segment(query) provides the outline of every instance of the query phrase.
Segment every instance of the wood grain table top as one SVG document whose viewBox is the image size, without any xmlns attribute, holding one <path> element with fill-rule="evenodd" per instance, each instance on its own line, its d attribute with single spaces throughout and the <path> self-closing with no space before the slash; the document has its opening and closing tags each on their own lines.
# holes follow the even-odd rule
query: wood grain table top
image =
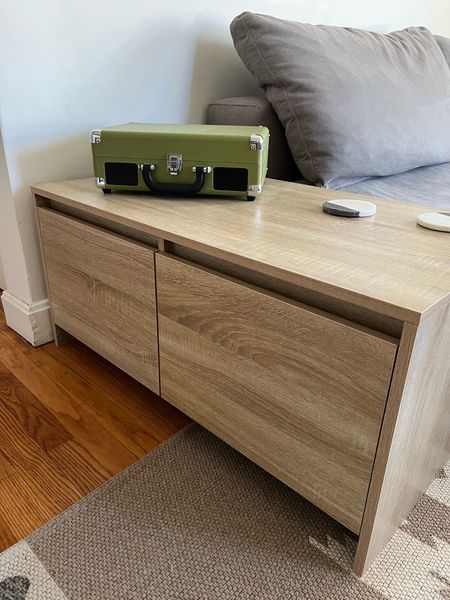
<svg viewBox="0 0 450 600">
<path fill-rule="evenodd" d="M 350 196 L 346 193 L 275 180 L 267 180 L 262 195 L 253 202 L 226 198 L 200 197 L 187 199 L 163 198 L 148 194 L 120 193 L 105 195 L 96 187 L 93 178 L 35 185 L 32 189 L 34 193 L 71 207 L 84 211 L 234 263 L 394 318 L 416 324 L 433 305 L 450 299 L 450 234 L 425 229 L 416 224 L 417 215 L 427 211 L 427 207 L 350 194 L 352 198 L 367 199 L 377 204 L 377 215 L 359 219 L 339 218 L 322 212 L 321 207 L 325 200 Z"/>
</svg>

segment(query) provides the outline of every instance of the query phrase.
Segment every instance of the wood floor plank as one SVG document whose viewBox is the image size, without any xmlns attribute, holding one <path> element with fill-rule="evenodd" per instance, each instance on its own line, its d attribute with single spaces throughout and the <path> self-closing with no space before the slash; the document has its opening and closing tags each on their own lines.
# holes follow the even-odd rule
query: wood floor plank
<svg viewBox="0 0 450 600">
<path fill-rule="evenodd" d="M 52 519 L 57 513 L 48 502 L 48 497 L 36 491 L 31 485 L 27 474 L 17 472 L 0 482 L 0 528 L 0 537 L 2 528 L 5 532 L 6 540 L 0 538 L 0 542 L 3 546 L 0 550 L 4 550 L 13 543 L 22 539 Z M 64 508 L 58 508 L 60 512 Z"/>
<path fill-rule="evenodd" d="M 36 398 L 4 365 L 0 363 L 0 403 L 13 414 L 29 436 L 45 451 L 49 450 L 69 440 L 70 436 L 61 424 L 57 420 Z"/>
<path fill-rule="evenodd" d="M 35 349 L 6 325 L 4 314 L 0 309 L 0 552 L 28 535 L 76 501 L 131 464 L 142 454 L 186 425 L 190 419 L 77 341 L 61 349 L 52 344 Z"/>
<path fill-rule="evenodd" d="M 8 330 L 8 326 L 7 326 L 3 310 L 2 310 L 0 306 L 0 331 L 6 331 Z"/>
<path fill-rule="evenodd" d="M 62 348 L 50 343 L 37 349 L 28 344 L 13 331 L 2 332 L 15 347 L 19 347 L 34 363 L 47 373 L 62 387 L 77 397 L 108 430 L 139 458 L 144 454 L 191 422 L 188 417 L 119 369 L 82 344 L 76 341 Z"/>
<path fill-rule="evenodd" d="M 2 517 L 1 512 L 1 507 L 0 509 L 0 552 L 5 550 L 17 542 L 21 538 L 14 534 L 8 526 Z M 2 498 L 3 490 L 2 491 L 1 480 L 0 482 L 0 498 Z"/>
<path fill-rule="evenodd" d="M 48 497 L 47 504 L 52 515 L 57 514 L 60 506 L 68 506 L 78 500 L 82 494 L 75 484 L 65 477 L 63 472 L 24 430 L 14 416 L 0 402 L 0 450 L 8 459 L 12 466 L 26 478 L 29 488 L 38 496 Z"/>
<path fill-rule="evenodd" d="M 33 363 L 46 373 L 73 398 L 75 403 L 82 402 L 87 411 L 107 430 L 135 455 L 141 457 L 160 443 L 152 434 L 153 430 L 152 425 L 148 420 L 137 415 L 129 408 L 127 402 L 117 403 L 110 393 L 103 385 L 98 383 L 98 378 L 84 378 L 74 371 L 68 363 L 64 364 L 60 359 L 61 353 L 50 353 L 44 349 L 33 349 L 27 354 Z"/>
<path fill-rule="evenodd" d="M 151 427 L 155 437 L 161 442 L 169 437 L 191 422 L 187 416 L 110 363 L 78 341 L 74 342 L 61 348 L 64 359 L 61 355 L 59 360 L 65 360 L 81 375 L 90 380 L 101 381 L 101 384 L 110 396 L 111 400 L 119 404 L 125 404 Z M 52 345 L 48 345 L 44 349 L 54 356 L 59 349 Z"/>
<path fill-rule="evenodd" d="M 137 457 L 126 448 L 89 413 L 81 402 L 75 402 L 73 397 L 64 390 L 36 365 L 2 333 L 0 333 L 0 360 L 38 399 L 56 418 L 73 437 L 99 462 L 106 467 L 110 475 L 114 475 L 133 463 Z"/>
<path fill-rule="evenodd" d="M 83 496 L 86 495 L 108 480 L 111 476 L 102 465 L 96 461 L 75 440 L 71 440 L 51 450 L 49 453 L 53 461 L 63 469 L 66 477 L 73 481 L 82 492 Z"/>
<path fill-rule="evenodd" d="M 7 477 L 15 472 L 16 470 L 13 466 L 7 459 L 5 455 L 0 451 L 0 480 L 5 479 L 3 478 Z"/>
</svg>

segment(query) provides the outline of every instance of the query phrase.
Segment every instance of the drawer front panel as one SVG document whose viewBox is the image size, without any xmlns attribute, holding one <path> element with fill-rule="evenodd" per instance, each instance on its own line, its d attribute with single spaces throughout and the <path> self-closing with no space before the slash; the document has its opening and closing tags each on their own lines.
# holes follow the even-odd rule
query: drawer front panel
<svg viewBox="0 0 450 600">
<path fill-rule="evenodd" d="M 154 270 L 154 249 L 142 244 L 45 208 L 39 208 L 38 213 L 49 288 L 49 292 L 55 323 L 155 392 L 159 393 L 159 378 Z"/>
<path fill-rule="evenodd" d="M 156 254 L 159 326 L 161 395 L 206 427 L 355 532 L 359 531 L 388 389 L 397 348 L 395 341 L 335 319 L 330 316 L 179 259 Z"/>
</svg>

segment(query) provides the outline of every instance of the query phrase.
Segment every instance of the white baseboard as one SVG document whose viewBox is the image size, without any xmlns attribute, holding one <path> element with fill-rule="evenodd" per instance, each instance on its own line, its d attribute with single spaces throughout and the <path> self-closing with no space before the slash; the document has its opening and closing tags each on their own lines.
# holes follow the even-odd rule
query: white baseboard
<svg viewBox="0 0 450 600">
<path fill-rule="evenodd" d="M 7 291 L 4 291 L 1 297 L 7 324 L 34 346 L 38 346 L 49 342 L 53 340 L 53 333 L 51 321 L 50 310 L 48 300 L 43 300 L 30 305 L 15 296 Z"/>
</svg>

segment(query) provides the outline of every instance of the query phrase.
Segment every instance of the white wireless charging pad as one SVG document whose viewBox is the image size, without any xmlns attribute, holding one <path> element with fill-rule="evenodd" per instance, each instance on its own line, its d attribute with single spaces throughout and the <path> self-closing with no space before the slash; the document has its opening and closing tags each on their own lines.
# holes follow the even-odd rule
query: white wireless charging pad
<svg viewBox="0 0 450 600">
<path fill-rule="evenodd" d="M 426 228 L 435 230 L 439 231 L 450 232 L 450 213 L 429 212 L 431 213 L 423 213 L 418 216 L 417 221 L 419 225 Z"/>
<path fill-rule="evenodd" d="M 370 202 L 350 199 L 337 199 L 330 201 L 326 201 L 322 206 L 323 211 L 336 216 L 351 217 L 366 217 L 373 216 L 376 212 L 376 205 Z"/>
</svg>

